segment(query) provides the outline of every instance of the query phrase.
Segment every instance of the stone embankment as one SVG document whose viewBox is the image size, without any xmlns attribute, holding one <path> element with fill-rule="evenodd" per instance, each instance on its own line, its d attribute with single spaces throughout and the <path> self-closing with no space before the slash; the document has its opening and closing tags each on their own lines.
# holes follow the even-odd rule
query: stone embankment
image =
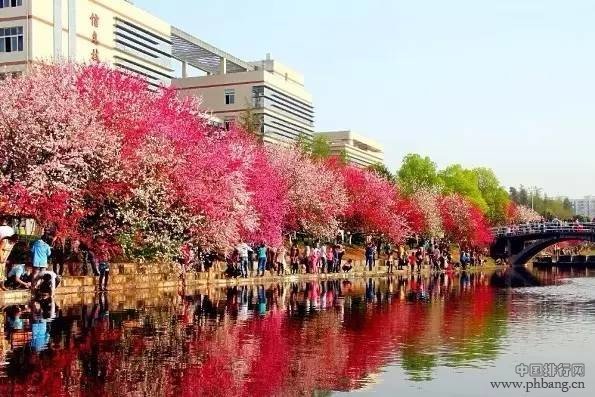
<svg viewBox="0 0 595 397">
<path fill-rule="evenodd" d="M 346 273 L 316 274 L 278 275 L 267 270 L 264 277 L 228 278 L 220 269 L 212 269 L 208 272 L 190 272 L 186 274 L 184 285 L 178 272 L 168 265 L 121 263 L 112 265 L 110 269 L 109 286 L 109 292 L 123 295 L 132 294 L 138 297 L 141 294 L 154 297 L 156 291 L 174 291 L 183 287 L 190 291 L 208 287 L 220 287 L 251 284 L 267 284 L 279 282 L 308 281 L 316 280 L 345 279 L 386 276 L 386 270 L 385 266 L 378 266 L 374 271 L 365 271 L 362 263 L 356 263 L 352 271 Z M 62 278 L 61 284 L 57 291 L 58 298 L 68 295 L 86 295 L 93 296 L 97 291 L 98 277 L 90 276 L 66 276 Z M 0 291 L 0 305 L 26 302 L 30 297 L 30 292 L 26 290 L 17 290 L 15 291 Z M 398 270 L 394 274 L 408 274 L 407 270 Z"/>
</svg>

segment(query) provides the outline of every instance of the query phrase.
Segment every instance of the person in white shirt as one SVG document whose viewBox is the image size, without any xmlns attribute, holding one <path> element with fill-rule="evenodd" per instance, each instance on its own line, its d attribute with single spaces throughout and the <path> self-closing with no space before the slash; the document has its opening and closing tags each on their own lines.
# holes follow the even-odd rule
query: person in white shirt
<svg viewBox="0 0 595 397">
<path fill-rule="evenodd" d="M 249 252 L 252 252 L 252 248 L 247 244 L 242 241 L 236 246 L 240 263 L 240 269 L 242 277 L 247 278 L 248 276 L 248 260 Z"/>
<path fill-rule="evenodd" d="M 54 272 L 50 270 L 45 269 L 36 275 L 32 283 L 35 290 L 43 294 L 48 294 L 54 297 L 56 288 L 60 283 L 60 277 Z"/>
<path fill-rule="evenodd" d="M 277 274 L 279 275 L 283 275 L 285 274 L 286 264 L 286 249 L 283 245 L 276 252 L 276 256 L 275 260 L 277 264 Z"/>
<path fill-rule="evenodd" d="M 0 227 L 0 280 L 4 280 L 6 272 L 6 262 L 18 237 L 15 236 L 15 232 L 13 228 L 7 225 L 7 221 L 2 219 L 2 224 Z"/>
<path fill-rule="evenodd" d="M 11 237 L 15 234 L 15 230 L 10 226 L 9 227 L 7 219 L 1 219 L 0 224 L 0 240 L 5 239 L 3 238 Z"/>
</svg>

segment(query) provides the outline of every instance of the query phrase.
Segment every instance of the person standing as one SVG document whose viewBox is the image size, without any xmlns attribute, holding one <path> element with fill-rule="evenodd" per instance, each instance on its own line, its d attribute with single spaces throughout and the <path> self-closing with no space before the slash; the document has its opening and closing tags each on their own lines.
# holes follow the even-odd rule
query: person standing
<svg viewBox="0 0 595 397">
<path fill-rule="evenodd" d="M 306 244 L 304 249 L 304 253 L 302 257 L 301 258 L 301 264 L 303 269 L 305 273 L 309 273 L 309 257 L 310 259 L 312 249 L 309 244 Z"/>
<path fill-rule="evenodd" d="M 48 236 L 44 236 L 34 242 L 31 248 L 32 260 L 33 267 L 34 269 L 33 274 L 33 278 L 35 281 L 39 273 L 47 269 L 48 265 L 48 260 L 51 255 L 51 248 L 45 240 Z"/>
<path fill-rule="evenodd" d="M 440 262 L 441 254 L 442 254 L 438 246 L 439 245 L 435 245 L 432 252 L 434 268 L 436 270 L 440 270 Z"/>
<path fill-rule="evenodd" d="M 342 259 L 345 253 L 345 250 L 342 244 L 338 244 L 337 249 L 337 259 L 338 263 L 337 264 L 336 271 L 339 272 L 342 265 Z"/>
<path fill-rule="evenodd" d="M 299 254 L 299 249 L 297 243 L 294 242 L 291 248 L 290 252 L 291 274 L 298 274 L 300 261 Z"/>
<path fill-rule="evenodd" d="M 394 255 L 392 251 L 392 250 L 387 253 L 387 258 L 386 262 L 387 268 L 387 274 L 393 274 L 394 260 Z"/>
<path fill-rule="evenodd" d="M 416 252 L 415 250 L 411 250 L 408 255 L 408 258 L 410 270 L 412 273 L 415 272 L 416 260 Z"/>
<path fill-rule="evenodd" d="M 110 263 L 111 257 L 108 246 L 104 241 L 100 241 L 97 248 L 96 257 L 98 263 L 97 267 L 99 272 L 99 291 L 107 291 L 107 288 L 109 279 Z"/>
<path fill-rule="evenodd" d="M 264 275 L 266 265 L 267 261 L 267 249 L 265 244 L 261 243 L 259 247 L 257 248 L 258 264 L 257 276 L 259 276 L 263 277 Z"/>
<path fill-rule="evenodd" d="M 374 246 L 371 242 L 366 245 L 365 252 L 365 260 L 366 266 L 370 272 L 371 271 L 372 271 L 374 260 Z"/>
<path fill-rule="evenodd" d="M 416 256 L 417 262 L 417 271 L 420 272 L 421 272 L 425 260 L 427 263 L 428 257 L 428 256 L 422 248 L 419 248 L 417 252 L 417 258 Z"/>
<path fill-rule="evenodd" d="M 318 258 L 317 257 L 317 252 L 316 254 L 317 249 L 311 249 L 309 256 L 305 259 L 307 259 L 306 271 L 308 274 L 315 273 L 315 269 L 317 265 Z"/>
<path fill-rule="evenodd" d="M 55 236 L 52 241 L 51 247 L 53 252 L 51 261 L 53 266 L 53 271 L 60 276 L 63 276 L 64 268 L 67 256 L 67 252 L 65 240 L 61 237 Z"/>
<path fill-rule="evenodd" d="M 286 249 L 284 245 L 283 245 L 277 249 L 276 254 L 276 258 L 275 260 L 277 264 L 277 274 L 279 275 L 283 275 L 285 274 L 286 264 Z"/>
<path fill-rule="evenodd" d="M 254 261 L 256 246 L 254 245 L 249 245 L 248 256 L 248 269 L 247 274 L 250 275 L 254 274 L 255 270 L 255 268 L 254 264 L 255 260 Z"/>
<path fill-rule="evenodd" d="M 4 280 L 6 272 L 6 262 L 17 240 L 14 229 L 10 226 L 8 224 L 7 220 L 3 219 L 0 228 L 0 280 Z"/>
<path fill-rule="evenodd" d="M 318 273 L 321 273 L 326 272 L 327 263 L 326 250 L 326 246 L 323 242 L 318 248 L 319 249 L 318 264 Z"/>
<path fill-rule="evenodd" d="M 252 250 L 249 245 L 242 241 L 240 241 L 236 248 L 239 257 L 240 265 L 240 271 L 242 277 L 247 278 L 248 276 L 248 272 L 249 254 Z"/>
<path fill-rule="evenodd" d="M 326 272 L 329 273 L 333 273 L 335 265 L 334 264 L 335 261 L 334 248 L 333 246 L 329 245 L 325 254 L 326 256 L 326 266 L 327 264 Z"/>
</svg>

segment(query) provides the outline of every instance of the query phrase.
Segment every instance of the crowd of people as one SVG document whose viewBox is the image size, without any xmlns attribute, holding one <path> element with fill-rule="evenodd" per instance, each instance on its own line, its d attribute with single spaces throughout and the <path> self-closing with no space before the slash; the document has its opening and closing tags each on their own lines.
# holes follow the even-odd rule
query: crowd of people
<svg viewBox="0 0 595 397">
<path fill-rule="evenodd" d="M 578 219 L 570 220 L 562 220 L 555 218 L 551 220 L 541 220 L 531 221 L 521 224 L 507 226 L 496 229 L 496 235 L 504 235 L 508 236 L 513 235 L 533 233 L 543 233 L 563 229 L 574 231 L 578 231 L 586 229 L 591 229 L 595 228 L 595 222 L 582 222 Z"/>
<path fill-rule="evenodd" d="M 100 241 L 94 242 L 93 249 L 78 240 L 64 239 L 49 233 L 44 233 L 41 238 L 28 242 L 17 238 L 13 229 L 4 222 L 0 227 L 0 265 L 6 277 L 0 288 L 5 289 L 26 289 L 53 295 L 66 269 L 71 276 L 92 275 L 99 277 L 98 290 L 105 291 L 108 287 L 111 255 L 109 249 Z M 225 275 L 236 278 L 263 277 L 267 271 L 274 275 L 349 273 L 355 268 L 354 249 L 347 258 L 346 251 L 341 239 L 337 237 L 335 241 L 307 240 L 299 244 L 294 240 L 288 248 L 283 245 L 275 248 L 264 243 L 252 244 L 242 241 L 224 255 L 211 251 L 202 251 L 187 244 L 182 251 L 181 260 L 182 276 L 189 271 L 208 271 L 218 262 L 226 262 Z M 413 273 L 427 269 L 431 271 L 443 271 L 459 267 L 464 268 L 483 264 L 486 253 L 476 248 L 461 247 L 458 258 L 453 258 L 451 243 L 444 239 L 423 239 L 418 237 L 410 239 L 407 243 L 394 246 L 385 240 L 368 237 L 364 243 L 362 263 L 366 271 L 382 272 L 379 266 L 384 266 L 388 274 L 392 274 L 397 270 L 407 270 Z"/>
<path fill-rule="evenodd" d="M 385 263 L 388 273 L 393 273 L 395 268 L 398 270 L 406 269 L 412 272 L 420 272 L 424 268 L 434 271 L 443 271 L 459 267 L 465 269 L 471 266 L 477 266 L 485 264 L 485 251 L 475 247 L 461 247 L 458 261 L 453 257 L 451 244 L 448 240 L 431 238 L 432 239 L 414 239 L 410 240 L 409 245 L 400 245 L 394 248 L 389 244 L 384 245 L 385 257 Z M 381 247 L 379 244 L 376 248 L 373 243 L 369 243 L 366 248 L 366 266 L 370 271 L 376 263 L 376 253 L 380 251 Z"/>
<path fill-rule="evenodd" d="M 0 272 L 5 278 L 0 284 L 0 289 L 6 290 L 15 289 L 29 289 L 35 294 L 39 293 L 53 295 L 60 284 L 66 267 L 71 276 L 87 275 L 91 273 L 99 278 L 98 287 L 99 291 L 106 291 L 108 286 L 111 255 L 108 248 L 102 241 L 98 241 L 94 249 L 90 249 L 87 245 L 77 240 L 63 239 L 49 232 L 45 233 L 39 238 L 29 242 L 25 240 L 19 240 L 13 228 L 4 221 L 0 229 L 0 244 L 2 255 L 0 255 Z"/>
<path fill-rule="evenodd" d="M 225 272 L 227 276 L 236 278 L 263 277 L 266 271 L 273 275 L 348 273 L 354 270 L 357 250 L 353 250 L 348 257 L 344 246 L 339 239 L 333 242 L 312 241 L 299 244 L 295 241 L 291 243 L 289 249 L 285 246 L 274 247 L 263 244 L 249 244 L 242 241 L 224 255 L 219 256 L 213 252 L 195 252 L 188 247 L 181 261 L 182 273 L 193 270 L 199 271 L 208 271 L 219 260 L 226 263 Z M 382 240 L 369 238 L 364 245 L 362 263 L 366 271 L 381 272 L 380 266 L 384 266 L 389 275 L 398 270 L 407 270 L 411 272 L 419 272 L 423 269 L 434 271 L 442 271 L 458 267 L 465 268 L 485 264 L 486 251 L 474 247 L 462 247 L 457 258 L 453 257 L 451 243 L 444 239 L 410 239 L 407 243 L 394 246 L 390 243 Z"/>
<path fill-rule="evenodd" d="M 285 246 L 271 247 L 263 243 L 255 245 L 250 245 L 245 242 L 240 242 L 232 251 L 225 256 L 228 275 L 238 277 L 248 277 L 253 274 L 258 277 L 264 277 L 266 269 L 278 275 L 307 273 L 306 274 L 349 272 L 352 268 L 352 260 L 343 261 L 345 250 L 342 244 L 317 242 L 313 244 L 306 244 L 300 247 L 295 241 L 288 250 Z"/>
</svg>

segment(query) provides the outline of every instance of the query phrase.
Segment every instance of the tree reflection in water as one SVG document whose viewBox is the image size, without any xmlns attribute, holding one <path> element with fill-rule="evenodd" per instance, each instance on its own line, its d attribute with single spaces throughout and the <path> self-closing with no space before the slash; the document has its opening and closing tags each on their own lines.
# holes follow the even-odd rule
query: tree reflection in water
<svg viewBox="0 0 595 397">
<path fill-rule="evenodd" d="M 45 301 L 36 312 L 38 301 L 27 308 L 10 307 L 5 309 L 4 350 L 5 362 L 0 380 L 0 395 L 34 396 L 41 393 L 54 396 L 133 395 L 169 396 L 220 395 L 297 395 L 358 389 L 370 382 L 387 364 L 400 365 L 410 380 L 430 379 L 436 365 L 465 366 L 484 366 L 498 354 L 500 337 L 506 332 L 507 301 L 488 285 L 489 275 L 476 274 L 401 277 L 292 283 L 263 286 L 244 286 L 213 290 L 208 294 L 179 294 L 157 306 L 138 306 L 109 311 L 108 295 L 100 293 L 93 304 L 59 308 Z"/>
</svg>

